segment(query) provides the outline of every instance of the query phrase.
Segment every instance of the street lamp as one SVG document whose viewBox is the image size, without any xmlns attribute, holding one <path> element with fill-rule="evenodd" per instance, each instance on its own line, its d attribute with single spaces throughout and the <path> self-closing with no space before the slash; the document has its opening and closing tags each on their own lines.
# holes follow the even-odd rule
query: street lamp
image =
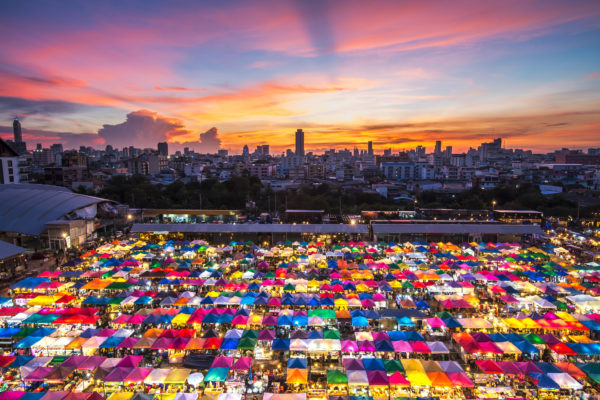
<svg viewBox="0 0 600 400">
<path fill-rule="evenodd" d="M 496 200 L 493 200 L 492 203 L 492 210 L 494 210 L 496 204 L 497 204 Z"/>
</svg>

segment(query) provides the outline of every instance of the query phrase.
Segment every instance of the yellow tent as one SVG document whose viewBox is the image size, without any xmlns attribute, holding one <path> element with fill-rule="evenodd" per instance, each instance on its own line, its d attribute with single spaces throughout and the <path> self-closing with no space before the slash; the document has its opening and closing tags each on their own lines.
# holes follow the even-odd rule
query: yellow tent
<svg viewBox="0 0 600 400">
<path fill-rule="evenodd" d="M 110 395 L 107 400 L 130 400 L 133 396 L 136 393 L 134 392 L 115 392 Z"/>
<path fill-rule="evenodd" d="M 188 376 L 190 375 L 191 371 L 190 369 L 182 368 L 176 368 L 172 370 L 166 378 L 165 381 L 166 384 L 182 384 L 186 382 Z"/>
</svg>

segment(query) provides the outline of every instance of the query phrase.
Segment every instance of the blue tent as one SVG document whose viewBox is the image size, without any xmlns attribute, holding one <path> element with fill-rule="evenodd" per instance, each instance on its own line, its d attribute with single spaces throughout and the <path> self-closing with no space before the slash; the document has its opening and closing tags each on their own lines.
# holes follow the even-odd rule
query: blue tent
<svg viewBox="0 0 600 400">
<path fill-rule="evenodd" d="M 17 343 L 16 343 L 14 347 L 19 348 L 28 348 L 30 347 L 39 341 L 43 339 L 43 337 L 28 336 L 23 339 Z"/>
<path fill-rule="evenodd" d="M 272 350 L 279 351 L 285 351 L 289 350 L 290 343 L 290 339 L 275 338 L 272 343 Z"/>
<path fill-rule="evenodd" d="M 238 346 L 239 341 L 238 339 L 228 338 L 226 339 L 224 339 L 222 343 L 220 348 L 222 349 L 231 350 L 236 350 Z"/>
<path fill-rule="evenodd" d="M 352 318 L 352 325 L 355 327 L 367 327 L 369 326 L 368 321 L 365 317 L 355 317 L 357 318 Z"/>
<path fill-rule="evenodd" d="M 117 345 L 121 343 L 125 338 L 123 337 L 117 337 L 113 336 L 108 338 L 98 347 L 102 348 L 106 348 L 113 349 L 117 347 Z"/>
<path fill-rule="evenodd" d="M 370 371 L 385 371 L 385 367 L 382 360 L 378 358 L 364 358 L 362 359 L 365 370 Z"/>
<path fill-rule="evenodd" d="M 287 367 L 288 369 L 292 368 L 297 369 L 307 369 L 307 359 L 305 358 L 290 358 L 287 363 Z"/>
</svg>

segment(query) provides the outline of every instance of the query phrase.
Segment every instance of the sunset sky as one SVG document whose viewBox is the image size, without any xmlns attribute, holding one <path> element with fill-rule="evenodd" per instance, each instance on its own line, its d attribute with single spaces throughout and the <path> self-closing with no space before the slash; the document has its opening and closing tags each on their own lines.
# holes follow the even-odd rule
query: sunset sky
<svg viewBox="0 0 600 400">
<path fill-rule="evenodd" d="M 600 147 L 600 1 L 580 1 L 373 1 L 280 0 L 272 1 L 12 1 L 5 4 L 0 15 L 0 136 L 12 138 L 12 118 L 19 116 L 29 148 L 63 141 L 67 148 L 81 145 L 155 147 L 157 142 L 167 138 L 173 150 L 185 146 L 209 152 L 219 146 L 238 154 L 243 146 L 269 143 L 274 153 L 293 147 L 294 130 L 304 128 L 307 150 L 319 152 L 331 148 L 364 148 L 371 139 L 377 152 L 389 147 L 397 151 L 421 144 L 431 147 L 438 138 L 460 151 L 497 136 L 504 138 L 507 146 L 545 151 L 563 147 L 579 148 Z"/>
</svg>

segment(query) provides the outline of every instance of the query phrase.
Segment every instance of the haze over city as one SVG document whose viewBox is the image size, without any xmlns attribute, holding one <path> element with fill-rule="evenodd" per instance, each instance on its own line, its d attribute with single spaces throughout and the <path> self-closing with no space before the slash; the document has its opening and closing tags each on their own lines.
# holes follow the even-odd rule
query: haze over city
<svg viewBox="0 0 600 400">
<path fill-rule="evenodd" d="M 23 140 L 45 146 L 61 141 L 66 148 L 116 146 L 155 147 L 157 142 L 168 141 L 172 150 L 187 147 L 202 152 L 215 152 L 219 147 L 238 155 L 246 143 L 251 147 L 268 143 L 275 153 L 293 147 L 293 132 L 300 127 L 306 132 L 306 150 L 319 153 L 332 148 L 364 147 L 371 140 L 376 153 L 389 148 L 397 151 L 422 145 L 431 147 L 440 137 L 459 151 L 500 136 L 508 147 L 547 151 L 562 147 L 583 148 L 600 146 L 600 7 L 594 1 L 416 2 L 279 1 L 263 2 L 145 2 L 143 8 L 134 3 L 113 1 L 95 2 L 62 1 L 58 2 L 13 2 L 3 10 L 0 27 L 0 137 L 12 138 L 12 118 L 19 117 L 23 126 Z"/>
</svg>

